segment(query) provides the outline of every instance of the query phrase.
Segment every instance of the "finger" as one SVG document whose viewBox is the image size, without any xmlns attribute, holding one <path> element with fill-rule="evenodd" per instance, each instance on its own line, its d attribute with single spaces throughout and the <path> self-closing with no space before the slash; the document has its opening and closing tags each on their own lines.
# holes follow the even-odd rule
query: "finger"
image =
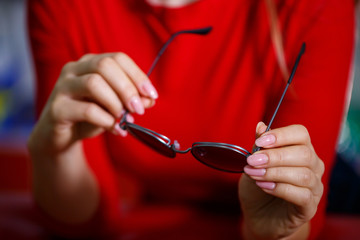
<svg viewBox="0 0 360 240">
<path fill-rule="evenodd" d="M 295 186 L 309 188 L 316 196 L 321 196 L 323 191 L 323 186 L 320 179 L 316 175 L 315 173 L 308 168 L 304 167 L 282 167 L 262 169 L 253 168 L 250 166 L 246 166 L 244 169 L 245 173 L 249 175 L 253 179 L 257 181 L 273 182 L 280 183 L 285 183 L 290 184 Z"/>
<path fill-rule="evenodd" d="M 95 103 L 79 101 L 66 97 L 59 97 L 53 102 L 52 111 L 52 116 L 56 121 L 61 122 L 87 122 L 99 127 L 109 130 L 113 129 L 114 124 L 116 120 L 113 116 Z"/>
<path fill-rule="evenodd" d="M 90 138 L 94 137 L 104 132 L 106 130 L 104 129 L 94 125 L 87 122 L 81 122 L 77 127 L 77 129 L 75 133 L 76 134 L 75 139 L 79 139 Z"/>
<path fill-rule="evenodd" d="M 78 77 L 73 77 L 71 84 L 66 84 L 65 91 L 68 91 L 72 97 L 74 97 L 77 99 L 81 99 L 85 98 L 94 101 L 109 111 L 115 118 L 120 118 L 121 114 L 122 116 L 123 105 L 119 98 L 113 90 L 105 80 L 98 74 L 88 74 Z"/>
<path fill-rule="evenodd" d="M 259 168 L 264 168 L 284 166 L 295 167 L 307 167 L 312 169 L 316 169 L 316 161 L 317 159 L 313 149 L 306 145 L 295 145 L 291 146 L 288 146 L 280 148 L 276 148 L 261 150 L 253 154 L 247 158 L 248 164 L 254 167 Z"/>
<path fill-rule="evenodd" d="M 257 124 L 256 129 L 256 138 L 257 138 L 266 131 L 267 126 L 266 126 L 264 122 L 261 121 Z"/>
<path fill-rule="evenodd" d="M 311 217 L 315 214 L 317 206 L 319 202 L 321 197 L 317 196 L 312 193 L 310 189 L 296 186 L 290 184 L 282 183 L 278 183 L 276 184 L 272 182 L 268 182 L 256 181 L 257 186 L 258 186 L 264 191 L 269 194 L 301 207 L 306 210 L 305 214 Z"/>
<path fill-rule="evenodd" d="M 158 98 L 158 94 L 155 88 L 150 81 L 147 76 L 136 64 L 130 57 L 123 53 L 109 53 L 95 56 L 92 54 L 88 54 L 79 60 L 82 64 L 79 65 L 76 70 L 76 74 L 80 75 L 96 71 L 98 71 L 101 66 L 106 65 L 106 59 L 111 57 L 115 61 L 124 73 L 136 88 L 142 97 L 148 98 L 149 104 L 143 105 L 147 108 L 150 107 L 154 104 L 154 100 Z M 136 106 L 140 113 L 142 110 L 140 106 Z M 137 99 L 133 103 L 139 105 Z M 88 62 L 84 61 L 88 59 Z M 100 62 L 105 62 L 103 64 Z"/>
<path fill-rule="evenodd" d="M 146 108 L 150 108 L 155 105 L 155 102 L 157 102 L 153 99 L 145 97 L 141 97 L 141 100 L 143 104 L 145 107 Z"/>
<path fill-rule="evenodd" d="M 269 148 L 291 145 L 300 144 L 309 145 L 311 141 L 310 142 L 310 137 L 308 132 L 306 128 L 304 126 L 300 125 L 292 125 L 285 127 L 281 128 L 273 129 L 265 133 L 255 141 L 255 143 L 258 147 Z"/>
<path fill-rule="evenodd" d="M 92 73 L 97 73 L 101 75 L 108 83 L 114 90 L 128 110 L 132 112 L 135 112 L 140 115 L 144 114 L 144 106 L 140 98 L 138 90 L 131 79 L 129 78 L 121 67 L 114 59 L 112 54 L 103 54 L 95 57 L 88 61 L 78 62 L 78 65 L 75 71 L 76 75 L 82 75 Z"/>
<path fill-rule="evenodd" d="M 102 63 L 98 61 L 102 59 L 112 58 L 113 53 L 107 53 L 103 54 L 86 54 L 81 57 L 78 62 L 72 62 L 75 64 L 70 65 L 69 69 L 76 75 L 80 76 L 82 75 L 89 74 L 93 73 L 97 71 L 98 65 L 99 65 L 103 64 Z M 65 66 L 68 65 L 67 63 Z"/>
<path fill-rule="evenodd" d="M 138 66 L 129 56 L 123 53 L 116 53 L 112 56 L 115 60 L 121 67 L 130 78 L 133 82 L 141 94 L 142 96 L 146 96 L 152 99 L 156 99 L 158 98 L 158 94 L 155 88 L 151 82 L 148 77 Z"/>
<path fill-rule="evenodd" d="M 256 129 L 255 138 L 257 138 L 266 131 L 267 126 L 261 121 L 257 124 Z M 255 145 L 257 144 L 254 144 L 252 148 L 252 152 L 256 152 L 260 150 L 260 148 Z"/>
<path fill-rule="evenodd" d="M 124 137 L 127 136 L 127 132 L 128 134 L 127 130 L 122 129 L 120 126 L 120 122 L 116 122 L 115 127 L 116 131 L 122 136 Z M 126 117 L 126 121 L 132 123 L 134 123 L 134 119 L 132 115 L 131 114 L 127 114 Z"/>
<path fill-rule="evenodd" d="M 98 55 L 90 53 L 89 53 L 84 55 L 79 59 L 79 62 L 83 62 L 88 61 Z"/>
</svg>

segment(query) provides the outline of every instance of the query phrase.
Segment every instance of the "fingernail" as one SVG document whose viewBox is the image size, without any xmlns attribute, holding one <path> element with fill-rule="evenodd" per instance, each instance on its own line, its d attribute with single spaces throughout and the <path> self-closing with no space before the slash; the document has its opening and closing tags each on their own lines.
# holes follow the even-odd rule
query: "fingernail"
<svg viewBox="0 0 360 240">
<path fill-rule="evenodd" d="M 127 122 L 132 123 L 134 123 L 134 117 L 130 114 L 129 113 L 126 117 Z"/>
<path fill-rule="evenodd" d="M 266 135 L 261 137 L 257 139 L 256 138 L 255 144 L 260 147 L 262 147 L 270 145 L 274 143 L 275 143 L 276 139 L 274 135 L 270 134 L 268 135 Z"/>
<path fill-rule="evenodd" d="M 143 88 L 146 93 L 153 99 L 157 99 L 158 98 L 158 94 L 154 86 L 149 82 L 146 82 L 143 84 Z"/>
<path fill-rule="evenodd" d="M 136 113 L 140 115 L 144 114 L 144 106 L 143 106 L 141 101 L 139 97 L 137 96 L 133 96 L 130 101 L 130 104 L 133 109 Z"/>
<path fill-rule="evenodd" d="M 268 182 L 256 181 L 257 186 L 259 186 L 259 187 L 264 189 L 273 190 L 275 188 L 276 184 L 273 182 Z"/>
<path fill-rule="evenodd" d="M 257 125 L 256 128 L 256 132 L 255 136 L 257 136 L 263 134 L 266 130 L 266 126 L 264 122 L 260 121 Z"/>
<path fill-rule="evenodd" d="M 176 139 L 174 142 L 175 149 L 179 150 L 180 149 L 180 145 L 178 141 Z"/>
<path fill-rule="evenodd" d="M 257 124 L 256 129 L 256 133 L 258 133 L 259 129 L 259 127 L 263 124 L 265 124 L 261 121 Z"/>
<path fill-rule="evenodd" d="M 266 169 L 259 169 L 253 168 L 250 166 L 245 166 L 244 168 L 244 172 L 249 175 L 252 176 L 264 176 L 266 172 Z"/>
<path fill-rule="evenodd" d="M 122 118 L 125 112 L 125 111 L 126 110 L 122 109 L 118 117 L 120 120 Z"/>
<path fill-rule="evenodd" d="M 115 124 L 114 130 L 116 135 L 119 135 L 124 137 L 127 136 L 127 131 L 122 129 L 121 128 L 119 125 L 120 124 Z"/>
<path fill-rule="evenodd" d="M 262 154 L 258 153 L 260 154 L 254 154 L 249 156 L 247 159 L 248 164 L 252 166 L 257 166 L 266 164 L 268 161 L 268 156 L 266 154 Z"/>
</svg>

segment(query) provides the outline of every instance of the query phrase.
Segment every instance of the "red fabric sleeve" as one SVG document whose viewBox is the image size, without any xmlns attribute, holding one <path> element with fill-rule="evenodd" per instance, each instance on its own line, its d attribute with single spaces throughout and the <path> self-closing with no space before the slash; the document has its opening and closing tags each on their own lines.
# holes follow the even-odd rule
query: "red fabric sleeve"
<svg viewBox="0 0 360 240">
<path fill-rule="evenodd" d="M 54 4 L 48 1 L 37 0 L 39 1 L 28 1 L 28 24 L 32 51 L 37 78 L 36 87 L 36 104 L 37 116 L 39 116 L 52 90 L 64 64 L 73 60 L 69 48 L 61 33 L 62 25 L 58 22 L 63 18 L 61 8 L 61 4 Z M 97 212 L 92 219 L 80 226 L 69 226 L 53 221 L 48 217 L 44 215 L 47 225 L 54 231 L 68 235 L 76 236 L 81 235 L 107 234 L 112 232 L 116 228 L 120 215 L 119 210 L 119 200 L 114 171 L 111 165 L 109 156 L 104 145 L 104 137 L 103 135 L 83 141 L 84 151 L 89 165 L 96 177 L 100 191 L 100 205 Z"/>
<path fill-rule="evenodd" d="M 284 32 L 285 46 L 289 68 L 293 65 L 303 40 L 306 44 L 306 51 L 302 58 L 289 91 L 274 122 L 273 128 L 294 124 L 302 124 L 307 127 L 313 145 L 318 156 L 324 161 L 326 168 L 325 173 L 322 179 L 325 188 L 324 193 L 316 214 L 311 223 L 311 239 L 315 238 L 321 230 L 324 223 L 328 190 L 329 179 L 334 160 L 335 151 L 342 121 L 346 112 L 347 102 L 350 92 L 351 76 L 350 72 L 353 59 L 355 34 L 354 17 L 354 1 L 350 0 L 343 1 L 335 0 L 328 0 L 324 1 L 298 1 L 294 4 L 287 0 L 283 7 L 290 7 L 296 5 L 295 11 L 286 11 L 288 15 L 280 15 Z M 274 98 L 276 98 L 283 87 L 275 86 L 280 91 L 275 91 Z M 272 115 L 270 110 L 268 118 Z"/>
</svg>

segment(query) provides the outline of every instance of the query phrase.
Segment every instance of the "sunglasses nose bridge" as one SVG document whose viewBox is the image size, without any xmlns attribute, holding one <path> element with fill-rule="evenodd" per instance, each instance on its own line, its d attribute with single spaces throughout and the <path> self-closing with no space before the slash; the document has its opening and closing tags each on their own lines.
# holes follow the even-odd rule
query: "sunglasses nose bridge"
<svg viewBox="0 0 360 240">
<path fill-rule="evenodd" d="M 191 147 L 185 150 L 178 150 L 180 149 L 180 145 L 176 139 L 173 144 L 171 146 L 172 150 L 176 153 L 184 154 L 189 152 L 192 148 Z"/>
</svg>

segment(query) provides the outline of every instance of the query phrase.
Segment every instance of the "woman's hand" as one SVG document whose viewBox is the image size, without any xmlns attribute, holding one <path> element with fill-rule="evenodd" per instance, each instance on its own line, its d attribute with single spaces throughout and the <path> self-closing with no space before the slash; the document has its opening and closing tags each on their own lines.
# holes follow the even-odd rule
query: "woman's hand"
<svg viewBox="0 0 360 240">
<path fill-rule="evenodd" d="M 146 108 L 151 107 L 158 95 L 155 89 L 146 75 L 128 56 L 122 53 L 97 54 L 90 54 L 86 55 L 76 62 L 71 62 L 65 65 L 38 121 L 28 141 L 28 146 L 33 166 L 33 187 L 34 197 L 38 205 L 51 216 L 57 220 L 72 224 L 87 221 L 95 213 L 99 203 L 99 190 L 97 180 L 89 166 L 82 148 L 81 139 L 97 135 L 107 130 L 120 135 L 127 134 L 116 124 L 126 108 L 131 113 L 143 114 Z"/>
<path fill-rule="evenodd" d="M 257 127 L 257 138 L 255 144 L 263 149 L 248 157 L 247 161 L 248 163 L 244 170 L 246 174 L 242 175 L 239 185 L 239 194 L 241 205 L 244 215 L 243 229 L 245 237 L 255 239 L 277 239 L 283 237 L 294 237 L 294 239 L 306 238 L 308 234 L 308 223 L 315 214 L 321 197 L 323 193 L 323 186 L 321 179 L 324 172 L 324 164 L 316 154 L 311 142 L 307 129 L 301 125 L 293 125 L 281 128 L 275 129 L 265 132 L 266 127 L 264 123 L 259 123 Z"/>
<path fill-rule="evenodd" d="M 155 100 L 158 96 L 157 92 L 146 75 L 126 54 L 120 53 L 99 54 L 101 55 L 90 54 L 83 56 L 79 61 L 66 64 L 62 70 L 59 78 L 34 130 L 29 142 L 30 149 L 40 149 L 43 155 L 44 151 L 55 154 L 65 150 L 75 142 L 80 139 L 97 135 L 106 130 L 111 131 L 115 134 L 125 135 L 127 133 L 116 124 L 125 109 L 133 113 L 143 114 L 145 109 L 152 106 Z"/>
</svg>

